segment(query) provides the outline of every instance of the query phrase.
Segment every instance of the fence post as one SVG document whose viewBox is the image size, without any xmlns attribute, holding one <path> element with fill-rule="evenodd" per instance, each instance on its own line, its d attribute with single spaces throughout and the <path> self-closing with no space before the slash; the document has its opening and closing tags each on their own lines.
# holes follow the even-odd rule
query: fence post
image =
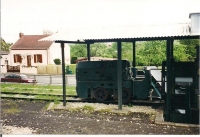
<svg viewBox="0 0 200 137">
<path fill-rule="evenodd" d="M 68 78 L 65 74 L 66 80 L 66 85 L 68 85 Z"/>
<path fill-rule="evenodd" d="M 50 86 L 52 83 L 52 78 L 50 74 Z"/>
<path fill-rule="evenodd" d="M 36 81 L 36 76 L 34 74 L 34 78 Z"/>
<path fill-rule="evenodd" d="M 34 84 L 36 84 L 37 83 L 35 75 L 34 76 L 34 80 L 35 80 Z"/>
</svg>

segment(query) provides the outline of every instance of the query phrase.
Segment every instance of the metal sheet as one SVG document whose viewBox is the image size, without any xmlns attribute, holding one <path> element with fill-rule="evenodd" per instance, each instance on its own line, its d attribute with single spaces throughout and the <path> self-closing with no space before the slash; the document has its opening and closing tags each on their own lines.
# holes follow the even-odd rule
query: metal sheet
<svg viewBox="0 0 200 137">
<path fill-rule="evenodd" d="M 155 66 L 147 66 L 146 68 L 148 71 L 149 69 L 152 76 L 153 78 L 154 76 L 154 78 L 161 86 L 161 77 L 162 75 L 160 70 Z"/>
<path fill-rule="evenodd" d="M 149 25 L 143 25 L 123 26 L 119 26 L 99 27 L 81 28 L 69 29 L 65 31 L 56 33 L 48 37 L 44 38 L 38 41 L 77 41 L 81 42 L 92 40 L 103 40 L 108 39 L 106 40 L 113 39 L 126 39 L 141 38 L 146 39 L 144 38 L 165 37 L 184 36 L 188 36 L 190 35 L 189 28 L 190 23 L 179 23 L 175 24 L 169 24 Z"/>
</svg>

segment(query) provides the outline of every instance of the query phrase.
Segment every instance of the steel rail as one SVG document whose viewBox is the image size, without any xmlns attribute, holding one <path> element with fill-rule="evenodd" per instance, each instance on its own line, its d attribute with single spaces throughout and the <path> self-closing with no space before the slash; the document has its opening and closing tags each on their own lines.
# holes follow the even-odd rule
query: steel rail
<svg viewBox="0 0 200 137">
<path fill-rule="evenodd" d="M 9 92 L 7 95 L 7 92 L 3 92 L 4 94 L 1 93 L 1 98 L 8 99 L 13 99 L 30 100 L 36 100 L 51 101 L 55 101 L 55 100 L 59 101 L 63 101 L 63 99 L 59 98 L 58 99 L 52 98 L 35 98 L 34 96 L 38 95 L 42 95 L 40 94 L 34 94 L 36 93 L 32 94 L 26 93 L 20 94 L 22 93 L 16 93 L 16 94 Z M 126 103 L 123 103 L 123 105 L 127 105 L 131 106 L 133 105 L 150 106 L 162 106 L 164 105 L 164 101 L 160 100 L 156 100 L 152 101 L 148 100 L 132 100 Z M 112 104 L 116 104 L 117 106 L 118 102 L 116 101 L 112 101 L 114 100 L 101 102 L 94 100 L 96 99 L 81 99 L 77 97 L 79 96 L 73 95 L 65 95 L 68 97 L 77 98 L 75 99 L 66 99 L 66 102 L 72 102 L 89 103 L 97 103 Z M 57 95 L 51 94 L 52 95 L 46 94 L 42 94 L 43 95 L 50 96 L 48 97 L 56 96 L 61 97 L 61 95 Z M 20 97 L 21 96 L 14 96 L 16 95 L 23 95 Z M 25 95 L 27 96 L 22 96 Z"/>
<path fill-rule="evenodd" d="M 64 95 L 60 94 L 51 94 L 39 93 L 35 93 L 21 92 L 7 92 L 1 91 L 1 94 L 14 94 L 27 95 L 44 95 L 48 96 L 46 95 L 51 96 L 61 96 L 61 97 Z M 66 95 L 66 97 L 71 97 L 78 98 L 78 96 L 76 95 Z"/>
</svg>

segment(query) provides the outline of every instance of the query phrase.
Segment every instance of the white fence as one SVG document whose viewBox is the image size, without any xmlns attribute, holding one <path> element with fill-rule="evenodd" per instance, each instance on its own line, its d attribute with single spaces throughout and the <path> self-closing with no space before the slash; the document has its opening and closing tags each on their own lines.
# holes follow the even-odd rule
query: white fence
<svg viewBox="0 0 200 137">
<path fill-rule="evenodd" d="M 62 85 L 63 82 L 62 75 L 36 75 L 28 74 L 26 75 L 30 78 L 32 78 L 36 79 L 37 83 L 38 84 L 53 85 Z M 76 84 L 76 80 L 75 75 L 65 75 L 66 85 L 70 85 L 75 86 Z M 1 77 L 4 77 L 10 74 L 8 73 L 4 74 L 1 74 Z"/>
</svg>

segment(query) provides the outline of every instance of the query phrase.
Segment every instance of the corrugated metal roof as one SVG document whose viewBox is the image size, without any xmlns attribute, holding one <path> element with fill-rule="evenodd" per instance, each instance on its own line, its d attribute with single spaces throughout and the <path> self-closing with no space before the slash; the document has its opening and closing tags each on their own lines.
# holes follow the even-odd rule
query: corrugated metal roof
<svg viewBox="0 0 200 137">
<path fill-rule="evenodd" d="M 177 24 L 169 24 L 149 25 L 144 25 L 124 26 L 120 26 L 93 28 L 83 28 L 67 30 L 68 31 L 56 33 L 48 37 L 42 39 L 39 41 L 83 41 L 83 42 L 87 40 L 103 40 L 108 39 L 106 40 L 113 39 L 125 39 L 136 38 L 155 37 L 162 37 L 181 36 L 189 36 L 190 34 L 190 23 L 181 23 Z"/>
</svg>

